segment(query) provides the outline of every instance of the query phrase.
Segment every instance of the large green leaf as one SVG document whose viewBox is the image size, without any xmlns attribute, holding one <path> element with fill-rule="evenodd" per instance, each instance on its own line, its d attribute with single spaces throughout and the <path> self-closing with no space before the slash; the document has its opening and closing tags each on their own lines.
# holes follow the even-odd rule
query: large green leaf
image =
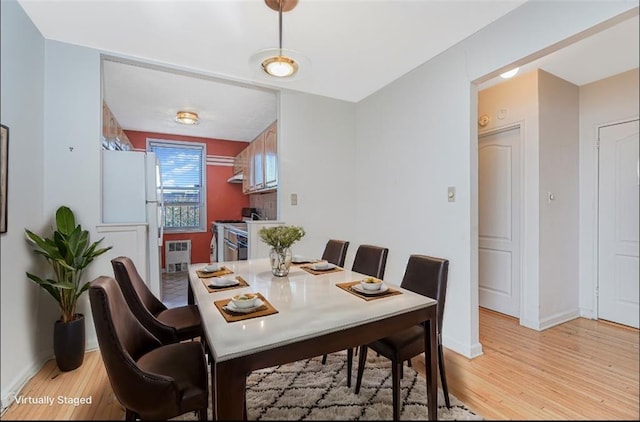
<svg viewBox="0 0 640 422">
<path fill-rule="evenodd" d="M 65 235 L 69 234 L 75 229 L 76 225 L 75 221 L 75 217 L 73 213 L 69 207 L 65 206 L 58 207 L 56 214 L 56 223 L 57 231 Z"/>
</svg>

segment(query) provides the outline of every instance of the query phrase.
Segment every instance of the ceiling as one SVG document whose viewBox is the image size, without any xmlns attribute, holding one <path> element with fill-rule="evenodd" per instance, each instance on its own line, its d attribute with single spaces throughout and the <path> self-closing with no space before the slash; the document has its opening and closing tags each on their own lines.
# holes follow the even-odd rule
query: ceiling
<svg viewBox="0 0 640 422">
<path fill-rule="evenodd" d="M 295 8 L 283 14 L 283 47 L 302 52 L 311 64 L 301 69 L 299 79 L 284 82 L 269 80 L 249 61 L 254 52 L 278 46 L 278 15 L 261 0 L 164 0 L 160 1 L 128 0 L 65 1 L 61 0 L 18 0 L 45 38 L 99 49 L 117 60 L 104 62 L 103 87 L 104 97 L 119 123 L 125 129 L 245 141 L 250 141 L 277 117 L 277 89 L 289 89 L 354 102 L 359 101 L 524 3 L 520 0 L 419 1 L 395 0 L 339 1 L 335 0 L 300 0 Z M 578 85 L 638 67 L 638 15 L 633 19 L 543 58 L 532 64 Z M 202 121 L 196 126 L 181 126 L 173 120 L 178 110 L 197 111 Z M 380 66 L 377 61 L 382 57 L 394 62 L 394 66 Z M 142 66 L 122 57 L 135 57 L 146 63 Z M 493 80 L 482 83 L 483 89 L 497 82 Z"/>
</svg>

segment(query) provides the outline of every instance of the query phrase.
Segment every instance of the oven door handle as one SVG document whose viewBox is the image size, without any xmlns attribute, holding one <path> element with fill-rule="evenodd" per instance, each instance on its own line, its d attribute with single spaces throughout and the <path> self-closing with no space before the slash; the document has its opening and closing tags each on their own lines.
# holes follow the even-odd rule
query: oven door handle
<svg viewBox="0 0 640 422">
<path fill-rule="evenodd" d="M 238 246 L 235 244 L 231 242 L 227 239 L 225 239 L 225 246 L 231 249 L 236 250 L 238 249 Z"/>
</svg>

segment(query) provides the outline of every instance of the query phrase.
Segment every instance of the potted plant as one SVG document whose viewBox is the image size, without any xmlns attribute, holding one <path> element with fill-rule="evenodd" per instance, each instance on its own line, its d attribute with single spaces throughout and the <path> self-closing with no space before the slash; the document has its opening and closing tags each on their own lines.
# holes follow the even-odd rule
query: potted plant
<svg viewBox="0 0 640 422">
<path fill-rule="evenodd" d="M 259 235 L 262 241 L 271 247 L 270 256 L 272 271 L 273 275 L 282 277 L 288 275 L 289 270 L 291 263 L 292 256 L 290 246 L 304 236 L 305 232 L 303 228 L 298 226 L 293 226 L 281 225 L 283 226 L 264 227 L 259 230 Z"/>
<path fill-rule="evenodd" d="M 50 238 L 42 237 L 25 228 L 27 239 L 36 246 L 33 252 L 44 257 L 53 270 L 54 278 L 44 279 L 27 271 L 27 277 L 48 292 L 58 303 L 61 313 L 60 319 L 54 325 L 54 352 L 58 366 L 61 371 L 70 371 L 80 366 L 83 362 L 85 343 L 84 316 L 76 312 L 77 299 L 89 288 L 89 282 L 82 282 L 83 272 L 94 259 L 108 251 L 111 247 L 97 248 L 103 239 L 89 244 L 89 232 L 76 223 L 74 213 L 67 206 L 60 206 L 56 212 L 56 226 Z"/>
</svg>

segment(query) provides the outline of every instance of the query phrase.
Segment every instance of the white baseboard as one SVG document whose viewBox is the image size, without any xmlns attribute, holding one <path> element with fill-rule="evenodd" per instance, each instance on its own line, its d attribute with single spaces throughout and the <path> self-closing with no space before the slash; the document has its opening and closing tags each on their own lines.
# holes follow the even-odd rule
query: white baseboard
<svg viewBox="0 0 640 422">
<path fill-rule="evenodd" d="M 447 336 L 443 336 L 442 340 L 443 346 L 456 352 L 470 359 L 483 355 L 482 345 L 478 342 L 473 344 L 465 344 L 458 342 Z"/>
<path fill-rule="evenodd" d="M 542 331 L 557 325 L 564 323 L 580 317 L 581 316 L 577 308 L 576 309 L 556 314 L 538 321 L 520 319 L 520 325 L 538 331 Z"/>
</svg>

